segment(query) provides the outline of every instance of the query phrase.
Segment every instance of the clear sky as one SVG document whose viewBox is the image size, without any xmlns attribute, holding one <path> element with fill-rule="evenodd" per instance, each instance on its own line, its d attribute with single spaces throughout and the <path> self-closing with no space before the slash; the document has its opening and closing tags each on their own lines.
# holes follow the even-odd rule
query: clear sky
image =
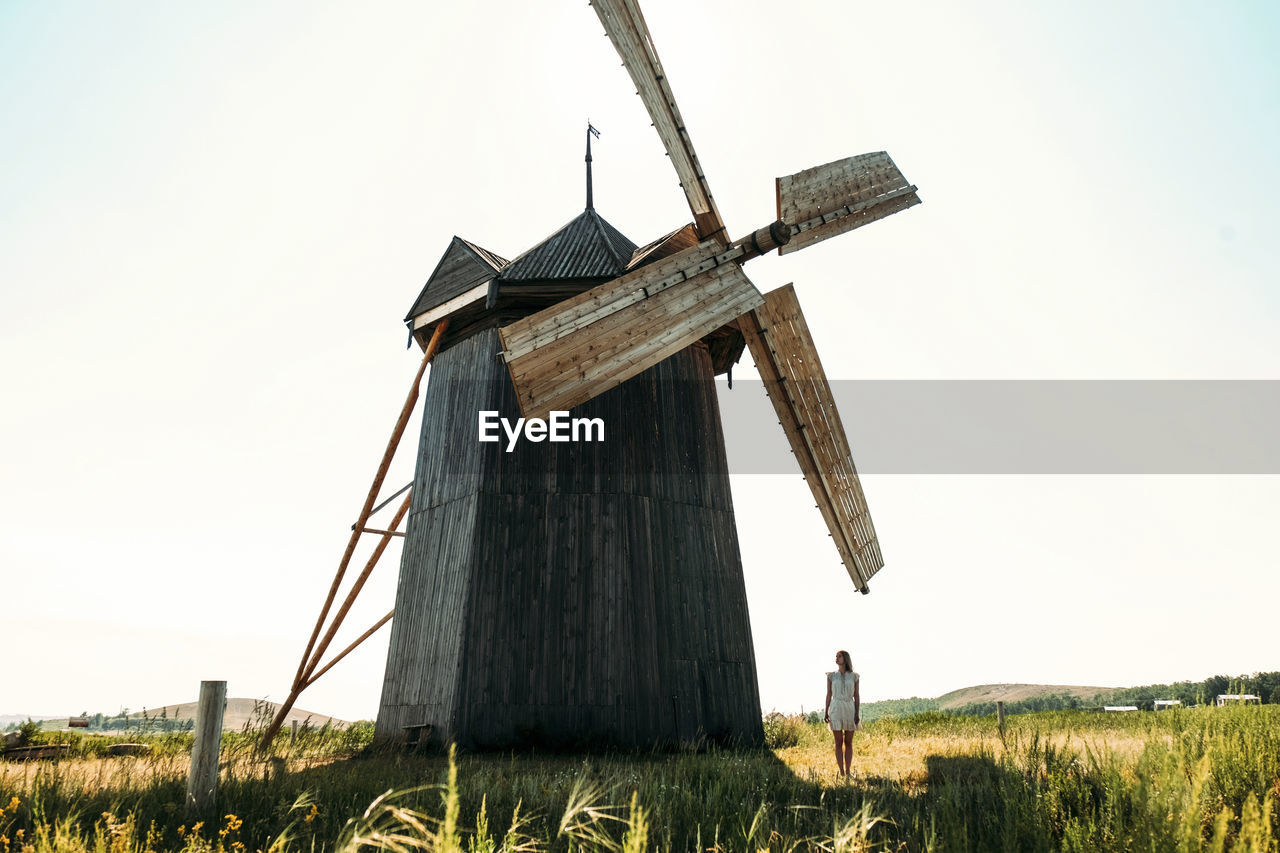
<svg viewBox="0 0 1280 853">
<path fill-rule="evenodd" d="M 201 679 L 227 679 L 231 696 L 282 698 L 419 357 L 406 349 L 402 318 L 454 234 L 512 258 L 581 212 L 583 128 L 588 117 L 604 134 L 595 149 L 596 209 L 641 245 L 689 220 L 683 196 L 627 75 L 586 2 L 536 3 L 3 3 L 0 7 L 0 635 L 5 657 L 0 713 L 111 711 L 194 699 Z M 746 270 L 762 291 L 793 281 L 832 379 L 1280 379 L 1280 161 L 1280 64 L 1275 55 L 1280 16 L 1274 3 L 696 3 L 646 0 L 646 17 L 722 214 L 735 236 L 774 218 L 774 177 L 856 153 L 886 149 L 920 191 L 924 205 L 798 254 L 761 259 Z M 1008 681 L 1117 685 L 1280 668 L 1274 640 L 1280 477 L 869 475 L 865 485 L 887 564 L 864 598 L 850 585 L 799 474 L 734 477 L 734 492 L 765 708 L 817 707 L 834 648 L 849 648 L 869 699 L 937 694 L 969 684 Z M 305 693 L 300 706 L 352 719 L 375 714 L 386 651 L 385 632 Z M 384 560 L 348 624 L 353 636 L 393 606 L 397 553 Z M 401 453 L 388 484 L 410 480 L 411 453 Z"/>
</svg>

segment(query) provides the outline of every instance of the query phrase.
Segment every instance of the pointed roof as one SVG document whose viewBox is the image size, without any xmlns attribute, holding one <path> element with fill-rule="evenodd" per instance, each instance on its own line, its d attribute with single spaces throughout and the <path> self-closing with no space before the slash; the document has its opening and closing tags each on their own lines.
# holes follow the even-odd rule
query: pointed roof
<svg viewBox="0 0 1280 853">
<path fill-rule="evenodd" d="M 503 282 L 541 281 L 561 279 L 608 279 L 623 274 L 637 246 L 605 220 L 593 209 L 588 209 L 559 230 L 509 263 L 502 271 L 500 278 Z"/>
<path fill-rule="evenodd" d="M 509 261 L 496 254 L 462 238 L 455 238 L 478 257 L 492 267 L 495 271 L 499 271 L 509 263 Z"/>
<path fill-rule="evenodd" d="M 628 271 L 670 256 L 699 243 L 695 225 L 690 223 L 665 235 L 650 243 L 635 250 L 627 266 Z"/>
<path fill-rule="evenodd" d="M 407 321 L 462 294 L 484 282 L 494 279 L 508 263 L 505 259 L 462 238 L 455 236 L 405 318 Z"/>
</svg>

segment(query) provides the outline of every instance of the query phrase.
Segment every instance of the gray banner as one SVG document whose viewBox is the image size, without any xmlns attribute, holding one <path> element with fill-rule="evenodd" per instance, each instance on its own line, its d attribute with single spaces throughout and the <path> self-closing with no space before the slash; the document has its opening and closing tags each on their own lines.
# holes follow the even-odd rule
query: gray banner
<svg viewBox="0 0 1280 853">
<path fill-rule="evenodd" d="M 830 383 L 857 469 L 863 474 L 898 474 L 1263 475 L 1280 473 L 1280 381 L 1221 380 L 1022 381 L 1018 380 L 849 380 Z M 731 391 L 721 379 L 718 389 L 730 470 L 737 474 L 779 474 L 799 472 L 782 429 L 759 380 L 736 381 Z"/>
</svg>

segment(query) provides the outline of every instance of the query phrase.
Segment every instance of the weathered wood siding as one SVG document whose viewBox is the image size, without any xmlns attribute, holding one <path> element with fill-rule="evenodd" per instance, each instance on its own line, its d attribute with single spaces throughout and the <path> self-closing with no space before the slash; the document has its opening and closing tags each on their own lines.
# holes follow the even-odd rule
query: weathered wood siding
<svg viewBox="0 0 1280 853">
<path fill-rule="evenodd" d="M 505 262 L 502 258 L 455 235 L 405 319 L 410 320 L 422 313 L 436 307 L 497 276 Z"/>
<path fill-rule="evenodd" d="M 520 412 L 506 369 L 494 356 L 500 348 L 496 329 L 488 329 L 438 355 L 432 367 L 378 727 L 379 736 L 395 736 L 403 725 L 432 724 L 437 737 L 475 746 L 608 744 L 646 746 L 704 737 L 755 743 L 762 737 L 754 655 L 710 358 L 704 346 L 690 347 L 572 411 L 574 416 L 604 419 L 604 443 L 520 443 L 508 454 L 505 443 L 478 443 L 477 410 L 493 409 L 514 420 Z"/>
</svg>

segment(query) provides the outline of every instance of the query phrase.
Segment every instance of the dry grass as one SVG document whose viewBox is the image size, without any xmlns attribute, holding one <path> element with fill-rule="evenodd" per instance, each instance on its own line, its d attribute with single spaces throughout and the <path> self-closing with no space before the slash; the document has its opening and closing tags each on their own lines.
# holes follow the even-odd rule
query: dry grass
<svg viewBox="0 0 1280 853">
<path fill-rule="evenodd" d="M 633 755 L 465 755 L 453 769 L 443 757 L 387 755 L 351 759 L 350 750 L 331 747 L 262 762 L 233 741 L 220 787 L 219 815 L 194 831 L 181 810 L 189 759 L 178 750 L 151 756 L 0 764 L 0 806 L 16 798 L 20 805 L 0 817 L 0 853 L 86 850 L 125 853 L 153 851 L 332 850 L 379 846 L 368 839 L 394 839 L 406 849 L 617 852 L 622 849 L 715 851 L 1024 849 L 1051 850 L 1276 850 L 1274 828 L 1280 791 L 1280 708 L 1263 708 L 1153 715 L 1043 714 L 1012 718 L 1003 739 L 991 719 L 930 716 L 875 722 L 856 738 L 852 781 L 837 779 L 830 732 L 792 720 L 773 729 L 797 744 L 772 751 Z"/>
</svg>

